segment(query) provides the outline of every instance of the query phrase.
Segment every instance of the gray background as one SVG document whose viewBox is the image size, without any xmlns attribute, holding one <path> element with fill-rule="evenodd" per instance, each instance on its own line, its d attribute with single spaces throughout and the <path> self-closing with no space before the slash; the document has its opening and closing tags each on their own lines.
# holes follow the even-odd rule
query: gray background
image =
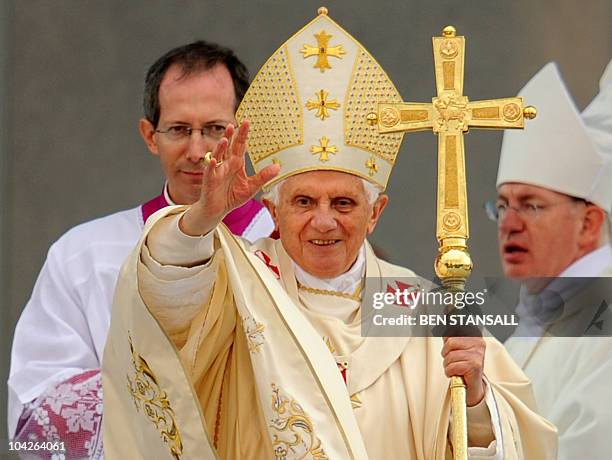
<svg viewBox="0 0 612 460">
<path fill-rule="evenodd" d="M 31 290 L 50 244 L 72 225 L 121 209 L 134 206 L 160 192 L 163 180 L 156 157 L 149 155 L 136 130 L 141 111 L 142 80 L 148 65 L 169 48 L 203 37 L 235 48 L 253 74 L 268 56 L 287 38 L 314 17 L 320 2 L 252 2 L 195 0 L 169 1 L 100 1 L 0 0 L 0 329 L 0 439 L 5 437 L 6 382 L 12 331 Z M 435 1 L 431 0 L 375 1 L 327 1 L 331 16 L 365 45 L 387 71 L 405 100 L 426 101 L 435 93 L 430 36 L 437 35 L 445 24 L 453 24 L 467 39 L 465 94 L 473 100 L 516 95 L 525 82 L 546 62 L 556 59 L 581 110 L 597 92 L 597 82 L 612 53 L 612 0 L 510 0 Z M 429 277 L 437 245 L 434 237 L 435 217 L 436 138 L 426 132 L 406 136 L 388 191 L 392 200 L 372 240 L 390 259 Z M 493 196 L 501 133 L 490 131 L 472 131 L 466 138 L 471 227 L 471 252 L 479 272 L 490 275 L 500 274 L 494 225 L 485 220 L 481 203 Z"/>
</svg>

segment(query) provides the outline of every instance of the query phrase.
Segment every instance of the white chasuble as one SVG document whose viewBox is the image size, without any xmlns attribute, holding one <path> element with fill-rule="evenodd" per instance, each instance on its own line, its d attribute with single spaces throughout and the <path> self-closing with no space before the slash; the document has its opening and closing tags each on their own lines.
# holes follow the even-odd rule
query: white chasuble
<svg viewBox="0 0 612 460">
<path fill-rule="evenodd" d="M 566 300 L 561 314 L 542 337 L 510 337 L 505 344 L 508 351 L 532 381 L 537 405 L 539 412 L 558 427 L 559 435 L 559 460 L 572 460 L 588 453 L 589 459 L 610 459 L 608 437 L 612 429 L 612 413 L 610 409 L 610 383 L 612 379 L 612 317 L 609 306 L 605 312 L 600 310 L 602 300 L 610 301 L 610 284 L 606 278 L 612 277 L 612 265 L 603 269 L 595 262 L 586 266 L 579 264 L 572 265 L 568 276 L 592 278 L 592 282 Z M 606 255 L 601 262 L 610 263 L 610 248 L 603 248 Z M 567 337 L 555 331 L 569 331 L 578 336 Z"/>
<path fill-rule="evenodd" d="M 214 256 L 208 263 L 216 275 L 212 281 L 189 268 L 176 267 L 176 280 L 156 280 L 141 261 L 148 251 L 142 240 L 124 266 L 117 289 L 109 338 L 104 358 L 103 375 L 105 405 L 104 440 L 106 458 L 257 459 L 372 459 L 393 458 L 431 460 L 451 458 L 447 439 L 450 413 L 448 379 L 444 377 L 440 338 L 361 338 L 357 312 L 354 319 L 346 323 L 307 308 L 321 294 L 298 289 L 290 260 L 279 241 L 263 239 L 250 248 L 221 227 L 216 230 Z M 497 441 L 505 459 L 553 459 L 556 454 L 556 439 L 553 427 L 530 410 L 533 404 L 529 382 L 496 342 L 488 339 L 485 372 L 500 416 L 501 436 Z M 413 272 L 377 259 L 368 246 L 366 257 L 366 276 L 415 277 Z M 323 294 L 326 303 L 353 301 Z M 150 219 L 151 225 L 162 216 L 175 211 L 169 209 Z M 203 295 L 205 283 L 214 284 L 208 294 Z M 346 363 L 346 384 L 341 372 Z M 473 459 L 495 457 L 470 455 Z"/>
</svg>

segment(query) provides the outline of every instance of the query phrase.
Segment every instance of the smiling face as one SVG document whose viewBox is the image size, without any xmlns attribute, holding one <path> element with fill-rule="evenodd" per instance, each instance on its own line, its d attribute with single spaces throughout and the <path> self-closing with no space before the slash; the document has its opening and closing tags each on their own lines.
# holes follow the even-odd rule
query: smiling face
<svg viewBox="0 0 612 460">
<path fill-rule="evenodd" d="M 558 275 L 575 261 L 591 250 L 586 248 L 585 231 L 589 225 L 585 219 L 588 206 L 582 202 L 574 200 L 569 196 L 540 187 L 516 183 L 505 183 L 498 188 L 498 204 L 506 204 L 508 208 L 503 217 L 498 223 L 498 232 L 499 248 L 504 274 L 511 278 L 521 279 L 531 277 L 553 277 Z M 516 211 L 529 204 L 539 207 L 536 216 L 527 215 Z M 591 235 L 589 242 L 593 239 Z"/>
<path fill-rule="evenodd" d="M 161 165 L 167 179 L 170 197 L 176 204 L 191 204 L 199 198 L 201 189 L 203 162 L 201 161 L 206 152 L 213 150 L 218 140 L 208 136 L 202 136 L 200 132 L 194 132 L 183 142 L 172 141 L 166 134 L 155 132 L 156 129 L 164 131 L 177 126 L 186 126 L 194 128 L 211 127 L 211 132 L 222 130 L 228 123 L 235 123 L 234 114 L 236 100 L 233 82 L 230 73 L 224 65 L 218 64 L 209 69 L 186 75 L 178 65 L 171 66 L 164 76 L 159 89 L 159 98 L 160 110 L 158 126 L 154 127 L 150 121 L 145 118 L 140 120 L 140 132 L 151 153 L 160 157 Z"/>
<path fill-rule="evenodd" d="M 368 204 L 368 196 L 359 177 L 346 173 L 333 171 L 311 171 L 288 177 L 280 189 L 280 198 L 278 206 L 266 201 L 265 203 L 274 218 L 284 248 L 292 259 L 307 272 L 319 278 L 332 278 L 348 271 L 356 259 L 366 236 L 372 232 L 388 200 L 387 195 L 380 195 L 374 205 Z"/>
</svg>

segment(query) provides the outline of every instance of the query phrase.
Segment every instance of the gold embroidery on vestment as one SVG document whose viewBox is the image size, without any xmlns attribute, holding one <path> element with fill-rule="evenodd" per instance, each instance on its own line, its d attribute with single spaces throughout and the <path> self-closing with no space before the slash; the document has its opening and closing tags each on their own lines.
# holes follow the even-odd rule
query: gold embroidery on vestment
<svg viewBox="0 0 612 460">
<path fill-rule="evenodd" d="M 128 335 L 131 356 L 135 371 L 133 378 L 127 377 L 127 388 L 132 397 L 137 412 L 142 408 L 149 421 L 153 423 L 158 431 L 163 441 L 167 444 L 174 459 L 179 460 L 182 453 L 183 447 L 180 432 L 176 423 L 175 414 L 168 399 L 166 392 L 162 390 L 155 375 L 144 358 L 135 351 L 132 342 L 131 336 Z"/>
<path fill-rule="evenodd" d="M 361 407 L 362 407 L 363 403 L 362 402 L 356 393 L 350 397 L 350 398 L 352 406 L 353 409 L 357 409 Z"/>
<path fill-rule="evenodd" d="M 326 336 L 327 337 L 323 337 L 323 339 L 330 352 L 333 354 L 331 355 L 335 355 L 336 352 L 335 348 L 332 343 L 330 338 Z"/>
<path fill-rule="evenodd" d="M 247 339 L 248 347 L 249 351 L 255 353 L 259 351 L 259 347 L 264 344 L 265 338 L 263 332 L 266 326 L 256 321 L 253 317 L 248 316 L 248 317 L 243 318 L 243 328 Z"/>
<path fill-rule="evenodd" d="M 277 385 L 272 382 L 272 398 L 271 403 L 274 414 L 274 418 L 270 421 L 270 427 L 274 433 L 272 437 L 272 446 L 276 460 L 286 460 L 290 458 L 296 458 L 308 460 L 329 460 L 315 432 L 313 423 L 299 403 L 283 393 Z"/>
</svg>

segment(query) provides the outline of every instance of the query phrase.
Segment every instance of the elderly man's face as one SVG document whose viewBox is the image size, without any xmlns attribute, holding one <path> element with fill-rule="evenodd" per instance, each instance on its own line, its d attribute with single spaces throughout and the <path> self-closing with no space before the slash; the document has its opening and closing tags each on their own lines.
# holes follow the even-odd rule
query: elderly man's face
<svg viewBox="0 0 612 460">
<path fill-rule="evenodd" d="M 506 276 L 518 279 L 533 277 L 555 277 L 576 260 L 583 255 L 581 233 L 583 226 L 584 203 L 574 200 L 568 196 L 540 187 L 516 183 L 506 183 L 499 187 L 497 203 L 506 205 L 507 209 L 498 223 L 499 248 L 503 269 Z M 538 208 L 534 214 L 532 204 Z"/>
<path fill-rule="evenodd" d="M 333 171 L 311 171 L 289 177 L 281 187 L 279 205 L 275 206 L 266 202 L 276 222 L 283 246 L 291 258 L 307 272 L 320 278 L 333 278 L 347 271 L 356 260 L 360 248 L 367 234 L 372 232 L 388 200 L 387 195 L 381 195 L 373 206 L 368 203 L 367 194 L 360 179 L 354 175 Z"/>
</svg>

